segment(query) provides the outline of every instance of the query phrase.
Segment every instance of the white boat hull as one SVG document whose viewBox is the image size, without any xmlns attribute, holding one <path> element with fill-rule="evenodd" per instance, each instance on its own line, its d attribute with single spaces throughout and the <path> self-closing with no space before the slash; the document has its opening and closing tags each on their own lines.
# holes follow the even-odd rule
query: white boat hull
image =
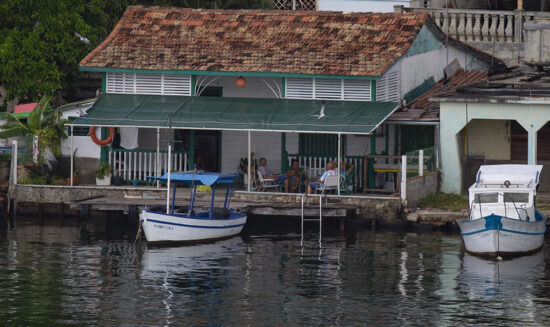
<svg viewBox="0 0 550 327">
<path fill-rule="evenodd" d="M 164 213 L 145 211 L 141 212 L 140 219 L 144 233 L 148 243 L 183 242 L 195 242 L 219 239 L 229 237 L 240 233 L 245 225 L 247 217 L 245 214 L 236 213 L 232 213 L 230 218 L 218 219 L 187 217 L 180 215 L 169 215 Z"/>
<path fill-rule="evenodd" d="M 537 220 L 533 222 L 507 218 L 496 215 L 491 215 L 478 219 L 459 222 L 460 227 L 466 250 L 475 254 L 495 256 L 500 255 L 512 255 L 526 253 L 534 251 L 540 248 L 543 244 L 546 228 L 545 219 Z"/>
</svg>

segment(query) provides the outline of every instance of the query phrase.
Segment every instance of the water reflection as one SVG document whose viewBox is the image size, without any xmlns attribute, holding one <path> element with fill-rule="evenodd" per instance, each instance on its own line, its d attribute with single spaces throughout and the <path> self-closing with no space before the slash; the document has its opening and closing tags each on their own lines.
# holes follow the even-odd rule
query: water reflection
<svg viewBox="0 0 550 327">
<path fill-rule="evenodd" d="M 317 242 L 318 234 L 312 233 L 302 248 L 298 234 L 254 231 L 245 235 L 213 243 L 179 247 L 147 248 L 144 243 L 136 249 L 133 243 L 124 240 L 112 241 L 92 237 L 87 244 L 78 240 L 78 229 L 26 226 L 0 241 L 0 320 L 10 326 L 44 325 L 175 326 L 234 325 L 281 325 L 302 326 L 323 325 L 346 326 L 370 325 L 429 326 L 496 325 L 550 325 L 550 284 L 544 258 L 550 258 L 550 253 L 543 252 L 498 263 L 471 256 L 464 252 L 460 236 L 442 233 L 379 231 L 356 229 L 324 236 L 321 248 Z"/>
</svg>

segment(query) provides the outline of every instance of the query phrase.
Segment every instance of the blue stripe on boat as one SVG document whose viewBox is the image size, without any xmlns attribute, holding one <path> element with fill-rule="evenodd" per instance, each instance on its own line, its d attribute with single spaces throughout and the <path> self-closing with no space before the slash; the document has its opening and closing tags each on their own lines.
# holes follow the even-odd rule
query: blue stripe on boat
<svg viewBox="0 0 550 327">
<path fill-rule="evenodd" d="M 497 215 L 492 214 L 489 216 L 484 217 L 480 219 L 485 219 L 485 229 L 464 233 L 461 232 L 461 235 L 465 236 L 484 232 L 488 231 L 495 230 L 503 231 L 517 234 L 532 235 L 538 235 L 545 234 L 546 230 L 546 225 L 542 232 L 525 232 L 513 230 L 502 228 L 502 219 L 511 219 Z M 534 222 L 525 222 L 528 223 L 534 223 L 542 220 L 543 216 L 537 211 L 535 211 L 536 219 Z M 460 224 L 465 222 L 459 222 Z"/>
<path fill-rule="evenodd" d="M 224 229 L 238 227 L 246 225 L 244 224 L 240 224 L 224 226 L 204 226 L 192 225 L 175 223 L 157 220 L 151 219 L 147 219 L 147 222 L 153 222 L 170 225 L 187 227 L 196 228 L 218 229 Z"/>
</svg>

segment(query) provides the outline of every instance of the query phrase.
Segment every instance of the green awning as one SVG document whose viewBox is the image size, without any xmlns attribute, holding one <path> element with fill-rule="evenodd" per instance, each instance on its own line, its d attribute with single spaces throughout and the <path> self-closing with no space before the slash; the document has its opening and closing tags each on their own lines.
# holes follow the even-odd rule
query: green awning
<svg viewBox="0 0 550 327">
<path fill-rule="evenodd" d="M 361 134 L 369 134 L 397 108 L 398 103 L 389 102 L 334 101 L 283 99 L 242 98 L 179 96 L 102 94 L 86 115 L 68 124 L 74 126 L 133 127 L 200 129 L 254 131 Z M 323 103 L 325 116 L 318 119 Z"/>
</svg>

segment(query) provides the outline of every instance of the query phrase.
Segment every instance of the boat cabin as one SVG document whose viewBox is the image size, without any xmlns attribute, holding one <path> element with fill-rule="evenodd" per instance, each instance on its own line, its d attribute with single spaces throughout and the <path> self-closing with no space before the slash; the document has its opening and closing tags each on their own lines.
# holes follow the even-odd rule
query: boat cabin
<svg viewBox="0 0 550 327">
<path fill-rule="evenodd" d="M 480 219 L 492 214 L 513 219 L 517 219 L 527 221 L 535 221 L 535 213 L 536 188 L 539 182 L 540 173 L 542 169 L 542 165 L 488 165 L 481 166 L 477 174 L 476 181 L 469 189 L 469 201 L 470 205 L 469 214 L 470 220 Z"/>
</svg>

